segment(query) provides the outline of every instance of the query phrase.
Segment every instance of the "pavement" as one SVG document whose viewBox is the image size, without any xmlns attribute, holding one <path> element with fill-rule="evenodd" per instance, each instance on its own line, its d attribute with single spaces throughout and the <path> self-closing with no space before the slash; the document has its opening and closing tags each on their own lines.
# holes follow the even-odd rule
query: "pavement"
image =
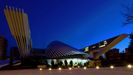
<svg viewBox="0 0 133 75">
<path fill-rule="evenodd" d="M 125 67 L 119 67 L 112 69 L 111 69 L 107 67 L 108 68 L 99 68 L 101 69 L 89 68 L 85 69 L 81 68 L 71 69 L 72 70 L 66 69 L 60 69 L 62 70 L 56 69 L 49 70 L 47 69 L 30 69 L 16 70 L 4 70 L 0 71 L 0 75 L 133 75 L 133 68 L 130 69 Z"/>
<path fill-rule="evenodd" d="M 9 59 L 5 60 L 0 60 L 0 68 L 5 66 L 9 65 Z"/>
<path fill-rule="evenodd" d="M 3 68 L 5 68 L 9 69 L 10 67 L 9 61 L 11 60 L 8 59 L 6 60 L 0 60 L 0 70 Z M 17 66 L 21 64 L 20 61 L 21 60 L 16 60 L 12 62 L 14 64 L 11 66 Z M 7 67 L 8 67 L 9 68 L 7 68 Z"/>
</svg>

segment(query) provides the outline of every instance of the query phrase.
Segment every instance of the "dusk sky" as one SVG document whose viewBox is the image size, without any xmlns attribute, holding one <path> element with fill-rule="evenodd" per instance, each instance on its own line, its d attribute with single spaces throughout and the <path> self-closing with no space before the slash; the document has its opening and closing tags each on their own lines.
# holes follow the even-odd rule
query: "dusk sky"
<svg viewBox="0 0 133 75">
<path fill-rule="evenodd" d="M 98 42 L 118 35 L 124 33 L 131 33 L 133 30 L 133 25 L 131 24 L 124 26 L 123 27 L 124 17 L 121 13 L 125 10 L 124 9 L 123 5 L 131 5 L 133 2 L 133 0 L 0 0 L 0 34 L 8 39 L 9 47 L 13 46 L 17 46 L 14 39 L 11 35 L 10 31 L 8 27 L 7 22 L 4 15 L 3 10 L 6 5 L 12 6 L 18 8 L 22 8 L 28 14 L 30 27 L 32 40 L 32 44 L 33 48 L 44 48 L 51 42 L 55 40 L 58 40 L 70 45 L 74 47 L 79 49 L 90 45 Z M 128 46 L 129 42 L 129 41 L 128 37 L 116 46 L 114 47 L 121 49 L 121 51 Z"/>
</svg>

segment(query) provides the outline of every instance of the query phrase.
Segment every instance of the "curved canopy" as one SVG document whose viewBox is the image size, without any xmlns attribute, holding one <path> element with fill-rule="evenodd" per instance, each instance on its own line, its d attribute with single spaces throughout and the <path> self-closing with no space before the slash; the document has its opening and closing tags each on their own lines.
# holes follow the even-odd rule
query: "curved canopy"
<svg viewBox="0 0 133 75">
<path fill-rule="evenodd" d="M 45 55 L 47 56 L 45 57 L 52 58 L 87 58 L 88 56 L 88 54 L 83 52 L 80 52 L 79 50 L 68 45 L 58 41 L 53 41 L 53 42 L 49 44 L 47 48 L 45 53 L 47 53 Z"/>
</svg>

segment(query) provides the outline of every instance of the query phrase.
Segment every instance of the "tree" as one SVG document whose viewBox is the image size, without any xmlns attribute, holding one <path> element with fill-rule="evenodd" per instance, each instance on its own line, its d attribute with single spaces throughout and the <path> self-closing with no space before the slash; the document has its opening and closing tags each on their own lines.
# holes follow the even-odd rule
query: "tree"
<svg viewBox="0 0 133 75">
<path fill-rule="evenodd" d="M 129 6 L 124 6 L 125 9 L 123 13 L 125 18 L 124 25 L 131 24 L 133 23 L 133 5 Z"/>
<path fill-rule="evenodd" d="M 71 59 L 70 63 L 70 67 L 73 67 L 73 61 Z"/>
<path fill-rule="evenodd" d="M 59 67 L 62 67 L 63 62 L 61 61 L 58 63 Z"/>
<path fill-rule="evenodd" d="M 109 63 L 109 64 L 113 64 L 117 66 L 118 66 L 122 65 L 119 63 L 121 63 L 120 59 L 121 61 L 119 50 L 120 49 L 114 48 L 112 49 L 111 49 L 107 52 L 105 54 L 106 57 Z"/>
<path fill-rule="evenodd" d="M 130 40 L 131 38 L 130 43 L 126 51 L 126 61 L 129 63 L 133 63 L 133 59 L 132 61 L 133 57 L 133 33 L 130 34 Z"/>
<path fill-rule="evenodd" d="M 68 63 L 66 59 L 64 62 L 66 67 L 67 67 Z"/>
<path fill-rule="evenodd" d="M 48 68 L 49 65 L 47 60 L 44 61 L 44 62 L 47 66 Z"/>
<path fill-rule="evenodd" d="M 131 5 L 125 6 L 125 9 L 124 14 L 125 20 L 124 25 L 133 24 L 133 4 Z M 132 34 L 128 34 L 130 35 L 130 40 L 131 38 L 130 43 L 127 49 L 126 50 L 126 54 L 125 55 L 126 57 L 125 58 L 128 63 L 133 63 L 133 59 L 132 61 L 133 57 L 133 33 L 130 33 Z"/>
<path fill-rule="evenodd" d="M 55 66 L 53 59 L 51 62 L 51 66 L 54 67 L 54 64 Z"/>
<path fill-rule="evenodd" d="M 129 52 L 132 53 L 133 53 L 133 33 L 130 34 L 130 40 L 131 38 L 130 43 L 128 49 Z"/>
</svg>

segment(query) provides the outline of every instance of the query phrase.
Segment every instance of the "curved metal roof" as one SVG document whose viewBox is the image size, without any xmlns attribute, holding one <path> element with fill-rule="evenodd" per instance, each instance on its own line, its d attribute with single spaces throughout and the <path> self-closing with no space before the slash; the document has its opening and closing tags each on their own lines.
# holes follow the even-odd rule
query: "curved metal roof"
<svg viewBox="0 0 133 75">
<path fill-rule="evenodd" d="M 47 56 L 45 57 L 52 58 L 61 58 L 65 57 L 65 58 L 69 57 L 70 58 L 74 57 L 81 58 L 81 57 L 85 58 L 89 55 L 87 53 L 81 52 L 79 50 L 68 45 L 58 41 L 52 41 L 54 42 L 50 43 L 46 49 L 45 55 Z"/>
</svg>

